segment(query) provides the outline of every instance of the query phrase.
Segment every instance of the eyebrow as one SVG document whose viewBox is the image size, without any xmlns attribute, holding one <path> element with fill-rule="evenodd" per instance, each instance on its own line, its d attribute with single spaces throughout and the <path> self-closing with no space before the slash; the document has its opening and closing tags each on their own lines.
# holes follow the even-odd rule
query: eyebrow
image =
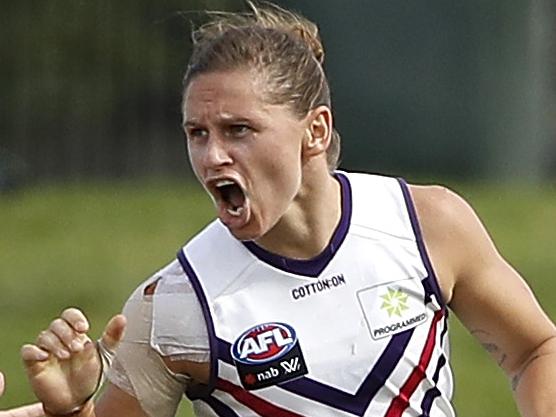
<svg viewBox="0 0 556 417">
<path fill-rule="evenodd" d="M 196 126 L 197 124 L 196 122 L 192 121 L 183 121 L 182 124 L 181 124 L 183 128 Z"/>
<path fill-rule="evenodd" d="M 252 118 L 227 114 L 218 115 L 217 120 L 219 123 L 244 122 L 255 123 L 255 120 Z M 187 120 L 182 123 L 182 127 L 194 127 L 202 124 L 195 119 Z"/>
</svg>

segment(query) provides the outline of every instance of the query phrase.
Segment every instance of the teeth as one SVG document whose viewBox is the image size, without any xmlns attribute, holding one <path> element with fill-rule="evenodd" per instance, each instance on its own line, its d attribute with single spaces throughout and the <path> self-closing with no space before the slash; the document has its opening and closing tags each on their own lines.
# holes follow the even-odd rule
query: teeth
<svg viewBox="0 0 556 417">
<path fill-rule="evenodd" d="M 229 214 L 236 217 L 239 217 L 243 211 L 243 207 L 238 207 L 234 209 L 230 208 L 228 208 L 226 209 Z"/>
<path fill-rule="evenodd" d="M 234 185 L 235 183 L 233 181 L 229 180 L 225 179 L 227 180 L 221 180 L 216 183 L 216 187 L 221 187 L 230 185 Z"/>
</svg>

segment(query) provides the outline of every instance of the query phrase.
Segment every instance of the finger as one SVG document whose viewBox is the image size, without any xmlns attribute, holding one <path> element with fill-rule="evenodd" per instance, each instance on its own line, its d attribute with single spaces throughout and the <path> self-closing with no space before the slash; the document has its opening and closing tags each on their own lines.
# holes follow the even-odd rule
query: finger
<svg viewBox="0 0 556 417">
<path fill-rule="evenodd" d="M 86 317 L 83 312 L 76 308 L 69 308 L 62 311 L 61 318 L 68 322 L 71 327 L 76 331 L 80 333 L 86 333 L 89 329 L 89 323 Z"/>
<path fill-rule="evenodd" d="M 44 416 L 44 411 L 41 403 L 37 403 L 25 406 L 14 409 L 8 411 L 0 412 L 0 417 L 40 417 Z"/>
<path fill-rule="evenodd" d="M 60 359 L 68 359 L 70 356 L 70 352 L 64 345 L 60 339 L 53 333 L 49 330 L 46 330 L 39 333 L 35 343 L 38 347 L 44 350 L 53 354 Z"/>
<path fill-rule="evenodd" d="M 49 329 L 61 342 L 65 347 L 71 351 L 75 352 L 79 352 L 83 350 L 83 345 L 88 339 L 85 334 L 76 332 L 70 325 L 68 322 L 61 318 L 57 318 L 59 319 L 54 320 L 49 327 Z"/>
<path fill-rule="evenodd" d="M 21 347 L 20 353 L 22 360 L 28 365 L 29 365 L 35 362 L 47 360 L 49 357 L 49 353 L 39 348 L 37 345 L 27 344 Z"/>
<path fill-rule="evenodd" d="M 101 342 L 107 350 L 113 351 L 116 349 L 123 337 L 125 329 L 126 323 L 126 318 L 122 314 L 118 314 L 111 319 L 106 326 L 102 337 Z"/>
<path fill-rule="evenodd" d="M 2 372 L 0 372 L 0 397 L 3 394 L 4 390 L 4 376 Z"/>
</svg>

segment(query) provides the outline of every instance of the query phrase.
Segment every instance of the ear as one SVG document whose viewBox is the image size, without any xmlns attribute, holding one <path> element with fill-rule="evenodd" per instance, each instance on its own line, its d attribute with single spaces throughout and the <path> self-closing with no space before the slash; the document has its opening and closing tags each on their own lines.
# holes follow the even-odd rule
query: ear
<svg viewBox="0 0 556 417">
<path fill-rule="evenodd" d="M 311 110 L 307 116 L 307 126 L 303 143 L 303 155 L 308 158 L 322 154 L 326 152 L 330 144 L 332 129 L 332 114 L 330 109 L 326 106 L 319 106 L 312 110 Z"/>
</svg>

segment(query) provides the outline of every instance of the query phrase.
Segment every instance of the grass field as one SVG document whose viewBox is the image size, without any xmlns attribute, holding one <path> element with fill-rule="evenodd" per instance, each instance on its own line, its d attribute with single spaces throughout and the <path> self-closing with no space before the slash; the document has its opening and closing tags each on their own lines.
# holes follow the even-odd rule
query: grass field
<svg viewBox="0 0 556 417">
<path fill-rule="evenodd" d="M 6 373 L 8 382 L 6 394 L 0 401 L 0 409 L 32 400 L 32 395 L 26 385 L 18 354 L 19 347 L 30 340 L 66 306 L 80 306 L 90 317 L 94 332 L 99 332 L 108 318 L 118 311 L 132 289 L 155 270 L 169 261 L 184 241 L 210 220 L 213 212 L 208 200 L 198 188 L 170 182 L 91 184 L 35 187 L 16 194 L 0 195 L 0 368 Z M 462 185 L 455 188 L 470 200 L 487 225 L 500 249 L 518 270 L 524 274 L 551 317 L 556 320 L 556 255 L 556 189 L 552 187 L 537 188 L 484 185 Z M 452 344 L 453 365 L 456 375 L 456 408 L 460 417 L 517 417 L 505 378 L 472 338 L 453 319 Z M 190 416 L 187 405 L 179 412 L 181 417 Z"/>
</svg>

